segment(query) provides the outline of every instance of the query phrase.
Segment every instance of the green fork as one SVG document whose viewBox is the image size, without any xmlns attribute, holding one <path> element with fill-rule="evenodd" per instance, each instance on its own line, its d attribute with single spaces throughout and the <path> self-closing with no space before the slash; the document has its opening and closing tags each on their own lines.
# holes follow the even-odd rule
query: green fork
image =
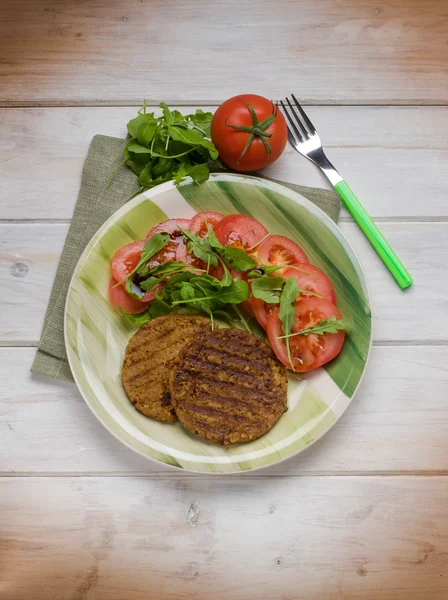
<svg viewBox="0 0 448 600">
<path fill-rule="evenodd" d="M 288 122 L 288 140 L 295 150 L 307 158 L 321 169 L 340 196 L 344 204 L 366 236 L 369 241 L 402 289 L 408 288 L 412 284 L 413 279 L 381 232 L 372 220 L 349 186 L 325 155 L 319 135 L 308 117 L 293 94 L 291 94 L 293 104 L 288 98 L 274 104 L 280 104 Z"/>
</svg>

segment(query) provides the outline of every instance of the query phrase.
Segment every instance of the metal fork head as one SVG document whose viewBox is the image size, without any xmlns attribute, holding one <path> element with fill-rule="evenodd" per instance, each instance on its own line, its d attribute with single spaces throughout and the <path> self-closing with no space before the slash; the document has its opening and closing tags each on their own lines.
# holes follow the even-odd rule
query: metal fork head
<svg viewBox="0 0 448 600">
<path fill-rule="evenodd" d="M 273 103 L 278 107 L 280 106 L 287 120 L 288 132 L 288 140 L 295 150 L 307 158 L 322 169 L 333 185 L 334 185 L 343 179 L 328 160 L 324 152 L 320 138 L 313 124 L 293 94 L 291 94 L 292 101 L 287 97 L 283 100 Z"/>
<path fill-rule="evenodd" d="M 315 128 L 294 95 L 291 93 L 292 103 L 288 97 L 275 103 L 281 107 L 284 114 L 287 120 L 289 141 L 294 148 L 300 153 L 305 156 L 311 151 L 322 147 L 320 138 Z"/>
</svg>

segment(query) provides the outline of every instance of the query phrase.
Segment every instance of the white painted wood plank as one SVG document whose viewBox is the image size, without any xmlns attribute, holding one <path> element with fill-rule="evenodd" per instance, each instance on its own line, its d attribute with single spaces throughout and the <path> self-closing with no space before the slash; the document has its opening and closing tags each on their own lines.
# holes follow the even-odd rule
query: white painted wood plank
<svg viewBox="0 0 448 600">
<path fill-rule="evenodd" d="M 2 597 L 6 600 L 37 600 L 138 599 L 183 600 L 192 598 L 254 600 L 343 600 L 384 600 L 445 600 L 448 594 L 448 522 L 446 517 L 448 479 L 436 477 L 391 477 L 262 478 L 239 478 L 153 479 L 129 478 L 67 478 L 3 479 L 0 483 L 0 525 L 2 537 Z"/>
<path fill-rule="evenodd" d="M 371 291 L 374 316 L 374 337 L 375 341 L 400 340 L 421 340 L 448 341 L 448 322 L 446 318 L 448 290 L 448 281 L 445 275 L 448 258 L 448 223 L 381 223 L 384 233 L 414 277 L 416 283 L 405 292 L 401 291 L 355 224 L 342 222 L 341 228 L 358 255 L 367 275 Z M 68 228 L 67 224 L 0 224 L 0 271 L 2 286 L 0 293 L 0 342 L 36 342 L 39 338 L 44 315 L 58 260 Z"/>
<path fill-rule="evenodd" d="M 373 347 L 371 361 L 360 389 L 346 413 L 323 439 L 300 455 L 265 471 L 266 475 L 420 472 L 448 472 L 448 370 L 448 347 Z M 163 472 L 175 477 L 181 474 L 136 455 L 112 437 L 93 416 L 74 385 L 53 381 L 48 378 L 31 375 L 29 371 L 35 350 L 31 348 L 0 348 L 0 471 L 4 473 L 121 473 L 126 474 Z"/>
<path fill-rule="evenodd" d="M 448 84 L 446 32 L 447 9 L 445 0 L 417 0 L 397 3 L 365 0 L 329 2 L 325 0 L 258 0 L 248 3 L 236 0 L 182 1 L 164 0 L 132 2 L 97 0 L 93 6 L 56 0 L 49 5 L 45 0 L 3 0 L 0 7 L 0 38 L 3 42 L 0 99 L 4 103 L 138 101 L 144 97 L 181 101 L 221 101 L 242 91 L 254 91 L 270 97 L 293 90 L 309 101 L 363 103 L 445 103 Z"/>
<path fill-rule="evenodd" d="M 448 216 L 446 200 L 448 193 L 448 143 L 445 133 L 448 128 L 448 108 L 438 107 L 321 107 L 307 109 L 319 132 L 330 157 L 374 217 L 444 217 Z M 126 122 L 136 114 L 137 107 L 91 108 L 7 109 L 0 110 L 0 119 L 7 144 L 0 149 L 0 219 L 70 219 L 79 189 L 82 168 L 92 136 L 98 133 L 120 137 L 126 136 Z M 319 170 L 288 146 L 284 155 L 271 167 L 265 170 L 266 175 L 305 185 L 329 188 L 329 184 Z M 177 107 L 182 111 L 190 112 L 196 107 Z M 203 107 L 213 111 L 215 107 Z"/>
</svg>

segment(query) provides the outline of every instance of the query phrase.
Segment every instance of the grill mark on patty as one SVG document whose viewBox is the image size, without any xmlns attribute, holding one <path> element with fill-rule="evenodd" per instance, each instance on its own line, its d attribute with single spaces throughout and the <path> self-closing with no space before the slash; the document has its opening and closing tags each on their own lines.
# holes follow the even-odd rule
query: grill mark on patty
<svg viewBox="0 0 448 600">
<path fill-rule="evenodd" d="M 219 386 L 222 386 L 227 393 L 235 392 L 236 393 L 240 392 L 245 398 L 250 399 L 254 398 L 255 401 L 258 401 L 260 391 L 257 384 L 257 390 L 241 386 L 236 382 L 225 380 L 218 380 L 201 375 L 201 378 L 198 384 L 207 384 L 211 389 L 215 389 Z M 192 377 L 193 379 L 199 376 L 197 372 L 186 367 L 181 370 L 177 371 L 174 380 L 174 386 L 180 385 L 187 380 L 190 382 Z M 263 388 L 261 391 L 267 399 L 275 400 L 281 395 L 280 391 Z"/>
<path fill-rule="evenodd" d="M 235 421 L 241 423 L 245 422 L 244 418 L 234 414 L 234 415 L 224 412 L 221 410 L 211 407 L 203 406 L 199 406 L 196 404 L 185 403 L 184 408 L 188 410 L 192 410 L 200 414 L 214 418 L 222 417 L 228 421 Z"/>
<path fill-rule="evenodd" d="M 207 339 L 204 344 L 204 349 L 209 350 L 218 350 L 222 353 L 230 357 L 244 357 L 249 355 L 252 362 L 254 361 L 254 354 L 261 362 L 258 364 L 262 365 L 267 355 L 267 353 L 253 345 L 245 344 L 238 344 L 237 341 L 227 337 L 225 347 L 218 344 L 209 344 Z M 269 354 L 273 359 L 275 356 L 269 347 Z"/>
<path fill-rule="evenodd" d="M 203 350 L 198 350 L 194 355 L 205 355 L 208 362 L 217 366 L 223 365 L 226 370 L 231 369 L 229 368 L 237 369 L 243 372 L 246 371 L 256 372 L 261 375 L 265 374 L 266 365 L 265 363 L 250 361 L 250 365 L 249 365 L 246 357 L 239 354 L 231 354 L 225 349 L 219 349 L 214 347 L 210 348 L 204 346 Z M 190 353 L 185 355 L 185 360 L 189 360 L 191 357 Z"/>
<path fill-rule="evenodd" d="M 222 363 L 221 369 L 216 365 L 210 363 L 210 356 L 208 361 L 201 357 L 189 357 L 185 361 L 188 366 L 188 370 L 202 376 L 206 376 L 215 375 L 218 379 L 218 381 L 232 381 L 232 379 L 237 379 L 242 388 L 246 383 L 246 387 L 253 387 L 254 383 L 258 389 L 262 386 L 262 381 L 254 379 L 254 376 L 246 371 L 238 370 Z"/>
</svg>

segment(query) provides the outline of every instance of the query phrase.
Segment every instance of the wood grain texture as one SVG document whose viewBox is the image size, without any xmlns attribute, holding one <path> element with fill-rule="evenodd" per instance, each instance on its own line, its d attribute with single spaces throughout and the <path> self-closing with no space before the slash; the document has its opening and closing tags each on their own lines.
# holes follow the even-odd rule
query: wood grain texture
<svg viewBox="0 0 448 600">
<path fill-rule="evenodd" d="M 448 347 L 373 347 L 367 372 L 355 399 L 341 419 L 324 438 L 299 456 L 263 471 L 268 476 L 284 475 L 364 473 L 425 472 L 448 473 L 448 370 Z M 0 348 L 0 474 L 23 473 L 29 474 L 94 473 L 123 475 L 165 473 L 170 477 L 184 477 L 183 473 L 149 461 L 133 453 L 112 437 L 93 416 L 74 385 L 53 381 L 48 378 L 31 375 L 29 371 L 34 354 L 34 348 Z"/>
<path fill-rule="evenodd" d="M 330 157 L 373 216 L 381 218 L 446 218 L 448 214 L 446 199 L 448 195 L 448 107 L 309 107 L 309 113 L 319 132 Z M 79 190 L 81 172 L 91 138 L 98 133 L 125 138 L 127 121 L 136 115 L 137 107 L 118 108 L 0 109 L 0 120 L 7 143 L 0 148 L 0 219 L 70 219 Z M 305 185 L 329 188 L 329 184 L 319 169 L 298 154 L 288 145 L 282 157 L 264 172 L 268 176 Z M 178 110 L 190 112 L 196 108 L 183 106 Z"/>
<path fill-rule="evenodd" d="M 365 270 L 371 291 L 374 320 L 373 329 L 375 342 L 426 340 L 444 342 L 448 341 L 448 323 L 446 316 L 448 281 L 445 275 L 448 258 L 448 223 L 381 223 L 382 230 L 415 279 L 414 285 L 403 293 L 396 284 L 355 223 L 343 222 L 341 228 L 357 254 Z M 3 223 L 0 227 L 0 274 L 2 282 L 2 309 L 0 313 L 0 342 L 4 345 L 8 343 L 37 343 L 58 261 L 68 229 L 67 224 Z"/>
<path fill-rule="evenodd" d="M 415 0 L 408 2 L 377 0 L 288 0 L 243 2 L 142 0 L 133 2 L 100 0 L 95 1 L 41 0 L 3 0 L 0 7 L 0 100 L 4 105 L 48 103 L 138 103 L 145 97 L 155 100 L 206 102 L 220 102 L 230 96 L 250 90 L 272 98 L 293 91 L 307 102 L 332 103 L 446 103 L 448 83 L 448 47 L 446 43 L 448 8 L 445 0 Z"/>
<path fill-rule="evenodd" d="M 390 600 L 445 600 L 448 594 L 447 572 L 448 534 L 446 511 L 448 492 L 445 478 L 399 477 L 259 478 L 193 479 L 173 481 L 168 479 L 5 478 L 0 483 L 0 515 L 2 579 L 2 599 L 12 600 L 57 598 L 61 600 L 140 600 L 144 599 L 181 600 L 192 598 L 258 600 Z"/>
</svg>

